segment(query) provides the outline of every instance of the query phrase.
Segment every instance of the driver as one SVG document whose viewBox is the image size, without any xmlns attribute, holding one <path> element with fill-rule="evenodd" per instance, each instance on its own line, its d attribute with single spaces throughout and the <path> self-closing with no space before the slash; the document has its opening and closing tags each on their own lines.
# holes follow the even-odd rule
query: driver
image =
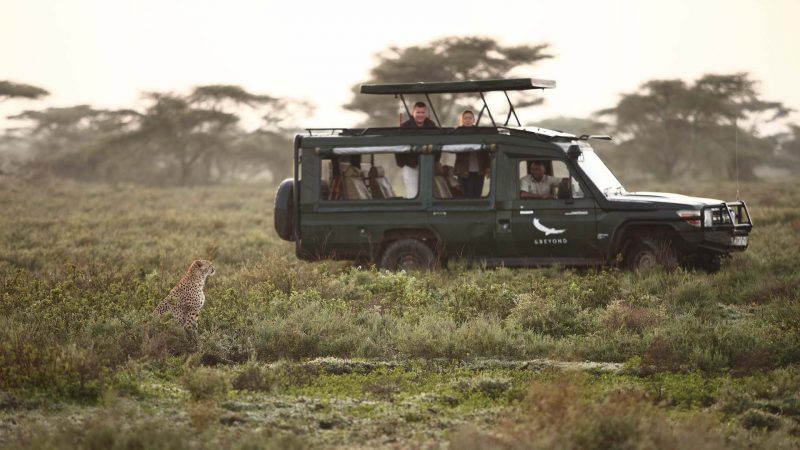
<svg viewBox="0 0 800 450">
<path fill-rule="evenodd" d="M 555 177 L 545 174 L 545 164 L 541 161 L 532 161 L 529 167 L 529 174 L 520 179 L 520 198 L 535 199 L 549 199 L 554 198 L 554 194 L 555 188 L 559 186 L 560 181 Z"/>
</svg>

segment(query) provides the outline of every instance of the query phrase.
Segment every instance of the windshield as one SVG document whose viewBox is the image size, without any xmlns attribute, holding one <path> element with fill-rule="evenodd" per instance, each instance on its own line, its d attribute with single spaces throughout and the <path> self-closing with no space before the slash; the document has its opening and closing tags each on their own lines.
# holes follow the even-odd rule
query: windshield
<svg viewBox="0 0 800 450">
<path fill-rule="evenodd" d="M 615 195 L 622 195 L 628 193 L 619 181 L 598 156 L 590 146 L 583 144 L 581 146 L 582 154 L 578 159 L 578 164 L 581 168 L 603 194 L 607 197 Z"/>
</svg>

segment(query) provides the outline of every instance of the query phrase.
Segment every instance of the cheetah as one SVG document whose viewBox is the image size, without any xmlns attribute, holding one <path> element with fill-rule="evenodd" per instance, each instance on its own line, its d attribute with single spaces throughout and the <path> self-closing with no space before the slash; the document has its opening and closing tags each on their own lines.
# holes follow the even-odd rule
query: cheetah
<svg viewBox="0 0 800 450">
<path fill-rule="evenodd" d="M 189 267 L 188 271 L 167 296 L 159 304 L 153 312 L 153 315 L 162 315 L 167 312 L 171 312 L 176 321 L 189 331 L 195 332 L 200 311 L 204 305 L 205 299 L 203 288 L 207 277 L 215 274 L 216 270 L 209 260 L 195 260 Z"/>
</svg>

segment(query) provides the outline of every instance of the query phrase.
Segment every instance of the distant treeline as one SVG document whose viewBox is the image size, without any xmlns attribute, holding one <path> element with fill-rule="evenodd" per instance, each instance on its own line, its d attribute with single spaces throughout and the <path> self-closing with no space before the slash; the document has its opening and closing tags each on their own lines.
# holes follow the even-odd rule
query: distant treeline
<svg viewBox="0 0 800 450">
<path fill-rule="evenodd" d="M 233 84 L 195 87 L 189 94 L 145 92 L 146 106 L 143 111 L 97 109 L 87 105 L 24 111 L 9 118 L 20 120 L 24 126 L 8 130 L 0 138 L 0 171 L 27 178 L 54 176 L 87 181 L 129 182 L 160 185 L 185 185 L 253 179 L 259 177 L 278 179 L 291 173 L 291 139 L 311 110 L 311 105 L 296 100 L 253 94 Z M 800 168 L 800 126 L 785 121 L 791 110 L 780 102 L 762 100 L 756 80 L 746 73 L 706 75 L 691 82 L 680 80 L 649 80 L 633 92 L 622 94 L 618 103 L 587 118 L 555 118 L 534 124 L 577 134 L 612 134 L 615 143 L 596 145 L 614 169 L 667 180 L 702 176 L 753 179 L 756 167 Z M 389 49 L 379 54 L 367 82 L 379 83 L 503 78 L 551 57 L 548 44 L 505 46 L 487 37 L 448 37 L 419 46 Z M 357 94 L 360 83 L 353 86 L 353 100 L 343 107 L 366 114 L 363 125 L 392 126 L 398 123 L 398 107 L 395 99 Z M 439 95 L 434 105 L 443 123 L 455 124 L 459 111 L 476 106 L 476 98 L 463 95 Z M 0 80 L 0 102 L 20 98 L 38 99 L 50 93 L 39 87 Z M 517 110 L 542 103 L 535 93 L 512 93 Z M 261 117 L 260 127 L 250 132 L 241 126 L 243 113 Z M 763 124 L 776 121 L 782 131 L 769 135 L 763 134 Z"/>
</svg>

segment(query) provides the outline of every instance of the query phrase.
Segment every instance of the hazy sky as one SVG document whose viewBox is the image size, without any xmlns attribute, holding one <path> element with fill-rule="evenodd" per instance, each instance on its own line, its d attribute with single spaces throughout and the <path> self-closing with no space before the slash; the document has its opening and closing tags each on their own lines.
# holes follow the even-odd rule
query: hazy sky
<svg viewBox="0 0 800 450">
<path fill-rule="evenodd" d="M 238 84 L 253 92 L 308 99 L 317 105 L 317 113 L 301 123 L 310 126 L 349 126 L 361 117 L 339 109 L 350 97 L 350 86 L 367 78 L 376 53 L 391 45 L 408 46 L 451 35 L 480 35 L 494 37 L 505 45 L 551 43 L 555 58 L 516 75 L 557 80 L 558 88 L 546 93 L 546 105 L 527 110 L 523 119 L 538 119 L 560 115 L 583 116 L 614 104 L 620 95 L 653 78 L 695 79 L 703 74 L 748 71 L 761 81 L 764 98 L 800 108 L 800 0 L 657 0 L 571 1 L 567 0 L 412 2 L 340 1 L 328 2 L 278 1 L 63 0 L 0 0 L 0 78 L 42 86 L 53 94 L 45 101 L 6 101 L 0 108 L 3 116 L 26 109 L 87 103 L 101 107 L 140 107 L 139 93 L 148 90 L 187 90 L 202 84 Z"/>
</svg>

